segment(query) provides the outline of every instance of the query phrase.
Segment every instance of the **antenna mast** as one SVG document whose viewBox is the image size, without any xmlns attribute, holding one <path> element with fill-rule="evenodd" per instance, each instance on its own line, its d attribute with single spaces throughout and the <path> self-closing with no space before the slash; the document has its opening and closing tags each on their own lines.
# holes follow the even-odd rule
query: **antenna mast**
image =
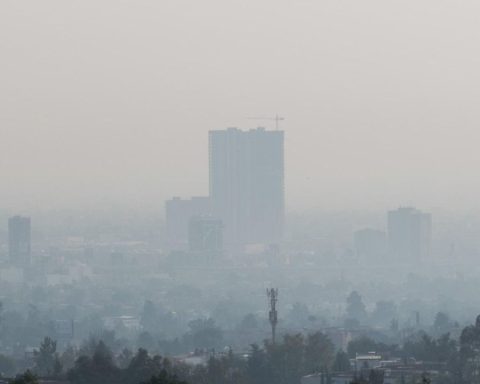
<svg viewBox="0 0 480 384">
<path fill-rule="evenodd" d="M 276 304 L 278 300 L 278 289 L 270 288 L 269 290 L 267 287 L 267 296 L 269 300 L 269 321 L 271 325 L 272 331 L 272 344 L 275 344 L 276 328 L 278 321 L 277 311 L 276 308 Z"/>
</svg>

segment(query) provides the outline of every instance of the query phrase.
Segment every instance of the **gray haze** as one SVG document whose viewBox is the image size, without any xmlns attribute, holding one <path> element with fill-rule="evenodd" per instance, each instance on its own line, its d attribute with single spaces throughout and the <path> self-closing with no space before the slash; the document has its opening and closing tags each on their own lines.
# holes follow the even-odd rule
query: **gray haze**
<svg viewBox="0 0 480 384">
<path fill-rule="evenodd" d="M 117 204 L 132 206 L 163 206 L 163 199 L 178 194 L 184 196 L 208 193 L 207 131 L 232 126 L 251 128 L 261 124 L 273 129 L 271 122 L 245 119 L 250 116 L 285 115 L 286 185 L 287 209 L 294 210 L 310 208 L 385 208 L 409 203 L 428 208 L 478 208 L 479 179 L 476 175 L 480 114 L 479 2 L 471 0 L 377 1 L 283 1 L 279 0 L 245 1 L 179 1 L 59 0 L 27 1 L 5 0 L 0 3 L 0 200 L 3 206 L 20 209 Z"/>
</svg>

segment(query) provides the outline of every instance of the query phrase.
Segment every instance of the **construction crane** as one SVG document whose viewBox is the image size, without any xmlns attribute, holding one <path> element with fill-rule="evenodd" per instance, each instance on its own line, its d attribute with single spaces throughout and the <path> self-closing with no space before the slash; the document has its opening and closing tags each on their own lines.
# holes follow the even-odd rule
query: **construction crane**
<svg viewBox="0 0 480 384">
<path fill-rule="evenodd" d="M 279 128 L 279 122 L 285 120 L 285 118 L 278 115 L 275 115 L 275 117 L 249 117 L 246 119 L 257 120 L 266 120 L 275 121 L 275 129 L 278 130 Z"/>
</svg>

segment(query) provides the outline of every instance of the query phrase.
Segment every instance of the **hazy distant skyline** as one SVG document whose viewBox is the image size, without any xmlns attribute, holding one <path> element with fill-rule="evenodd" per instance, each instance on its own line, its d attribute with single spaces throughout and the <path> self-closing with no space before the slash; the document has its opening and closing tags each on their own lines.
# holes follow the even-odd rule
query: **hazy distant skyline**
<svg viewBox="0 0 480 384">
<path fill-rule="evenodd" d="M 312 0 L 180 1 L 61 0 L 25 1 L 5 0 L 0 3 L 0 207 L 4 209 L 56 208 L 114 204 L 163 207 L 164 198 L 208 194 L 208 130 L 237 126 L 245 130 L 259 125 L 274 128 L 273 122 L 248 120 L 249 116 L 272 116 L 278 113 L 287 119 L 280 124 L 285 131 L 286 198 L 287 210 L 389 208 L 408 203 L 426 209 L 433 207 L 479 209 L 480 182 L 475 165 L 480 161 L 479 143 L 480 109 L 479 1 L 364 1 Z"/>
</svg>

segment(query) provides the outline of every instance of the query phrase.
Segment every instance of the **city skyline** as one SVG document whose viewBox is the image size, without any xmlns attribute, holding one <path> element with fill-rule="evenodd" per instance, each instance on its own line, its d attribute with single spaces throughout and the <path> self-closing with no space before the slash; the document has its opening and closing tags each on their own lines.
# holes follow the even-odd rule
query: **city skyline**
<svg viewBox="0 0 480 384">
<path fill-rule="evenodd" d="M 209 196 L 195 196 L 188 199 L 172 198 L 165 201 L 166 233 L 166 248 L 172 251 L 185 251 L 191 237 L 190 231 L 192 220 L 200 218 L 217 220 L 222 224 L 218 227 L 221 231 L 222 245 L 230 251 L 240 251 L 248 244 L 278 245 L 283 239 L 285 209 L 284 200 L 284 138 L 283 131 L 277 130 L 271 131 L 261 128 L 246 130 L 231 127 L 223 130 L 212 130 L 208 132 L 209 164 Z"/>
<path fill-rule="evenodd" d="M 0 384 L 480 384 L 480 203 L 480 182 L 475 166 L 479 163 L 480 89 L 480 1 L 471 0 L 321 0 L 101 0 L 4 0 L 0 8 Z"/>
<path fill-rule="evenodd" d="M 358 3 L 320 2 L 246 1 L 232 9 L 215 0 L 189 4 L 176 2 L 141 3 L 135 6 L 107 0 L 101 4 L 89 0 L 71 6 L 57 0 L 24 3 L 8 1 L 1 5 L 0 21 L 4 51 L 1 67 L 0 170 L 3 179 L 0 200 L 13 209 L 58 208 L 115 205 L 153 208 L 171 195 L 207 195 L 207 131 L 229 126 L 274 128 L 274 121 L 251 120 L 247 117 L 285 117 L 279 127 L 285 131 L 286 179 L 286 207 L 291 211 L 314 209 L 385 209 L 400 205 L 453 209 L 478 209 L 479 180 L 471 176 L 478 157 L 476 142 L 480 117 L 477 105 L 479 82 L 476 45 L 480 36 L 474 15 L 480 11 L 479 3 L 468 1 L 446 7 L 432 0 L 419 2 L 408 1 L 389 5 L 376 0 Z"/>
</svg>

